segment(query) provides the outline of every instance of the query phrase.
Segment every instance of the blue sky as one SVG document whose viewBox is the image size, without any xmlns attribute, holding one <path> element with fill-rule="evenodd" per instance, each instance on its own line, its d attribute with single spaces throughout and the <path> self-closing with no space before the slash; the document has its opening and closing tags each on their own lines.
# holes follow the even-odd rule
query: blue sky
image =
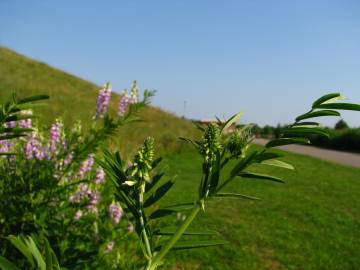
<svg viewBox="0 0 360 270">
<path fill-rule="evenodd" d="M 174 1 L 29 1 L 1 0 L 0 5 L 0 44 L 101 85 L 107 81 L 111 82 L 114 89 L 120 91 L 130 86 L 132 80 L 137 79 L 141 88 L 157 89 L 154 104 L 179 115 L 183 114 L 185 100 L 187 105 L 185 115 L 190 118 L 211 118 L 216 115 L 227 117 L 239 111 L 245 111 L 244 121 L 265 124 L 290 123 L 296 115 L 306 111 L 314 99 L 330 91 L 341 91 L 350 101 L 360 103 L 360 1 L 257 1 L 253 0 L 245 1 Z M 360 114 L 347 112 L 343 117 L 350 125 L 360 126 Z M 332 125 L 335 121 L 323 120 L 325 124 Z"/>
</svg>

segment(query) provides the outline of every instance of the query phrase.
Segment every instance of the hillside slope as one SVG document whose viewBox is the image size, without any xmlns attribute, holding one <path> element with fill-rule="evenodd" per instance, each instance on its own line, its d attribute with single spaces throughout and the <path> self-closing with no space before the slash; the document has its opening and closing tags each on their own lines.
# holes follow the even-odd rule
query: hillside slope
<svg viewBox="0 0 360 270">
<path fill-rule="evenodd" d="M 99 87 L 92 83 L 52 67 L 46 64 L 33 60 L 4 47 L 0 47 L 0 102 L 4 101 L 11 97 L 12 91 L 21 97 L 37 94 L 48 94 L 50 98 L 46 105 L 36 109 L 36 112 L 41 115 L 40 122 L 48 125 L 57 117 L 63 117 L 64 122 L 69 125 L 79 118 L 85 125 L 89 124 L 94 113 L 97 95 Z M 178 136 L 192 137 L 198 133 L 191 122 L 177 117 L 170 113 L 165 112 L 158 108 L 150 107 L 141 112 L 144 122 L 133 124 L 120 131 L 116 144 L 120 143 L 124 149 L 129 149 L 140 143 L 147 136 L 154 136 L 161 148 L 166 148 L 175 149 L 180 146 L 176 143 Z M 115 111 L 119 100 L 119 95 L 113 93 L 110 105 L 110 111 Z M 126 139 L 126 144 L 122 143 Z"/>
</svg>

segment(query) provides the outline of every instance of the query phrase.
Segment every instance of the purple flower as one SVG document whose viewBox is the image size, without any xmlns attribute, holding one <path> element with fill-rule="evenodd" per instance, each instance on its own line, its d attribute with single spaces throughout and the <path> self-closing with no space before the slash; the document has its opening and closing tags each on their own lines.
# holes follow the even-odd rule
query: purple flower
<svg viewBox="0 0 360 270">
<path fill-rule="evenodd" d="M 75 214 L 74 219 L 77 220 L 78 220 L 82 217 L 83 213 L 81 210 L 78 210 Z"/>
<path fill-rule="evenodd" d="M 83 179 L 84 178 L 86 173 L 90 171 L 91 171 L 92 167 L 94 163 L 94 154 L 89 154 L 88 158 L 84 161 L 82 162 L 79 173 L 81 179 Z"/>
<path fill-rule="evenodd" d="M 98 169 L 97 167 L 96 173 L 95 184 L 101 184 L 105 182 L 105 174 L 104 170 L 100 167 Z"/>
<path fill-rule="evenodd" d="M 129 222 L 127 227 L 127 231 L 130 233 L 132 233 L 134 231 L 134 227 L 132 223 Z"/>
<path fill-rule="evenodd" d="M 44 159 L 45 155 L 41 145 L 40 141 L 37 139 L 35 134 L 30 135 L 32 136 L 27 137 L 27 141 L 25 145 L 25 155 L 27 159 L 31 159 L 35 157 L 36 159 L 40 160 Z"/>
<path fill-rule="evenodd" d="M 15 122 L 17 121 L 8 121 L 10 122 L 6 122 L 5 125 L 6 128 L 15 128 L 17 123 Z"/>
<path fill-rule="evenodd" d="M 66 168 L 72 161 L 73 157 L 73 153 L 69 153 L 65 158 L 63 163 Z"/>
<path fill-rule="evenodd" d="M 121 96 L 118 109 L 118 115 L 120 116 L 124 116 L 130 103 L 131 103 L 131 100 L 127 92 L 127 90 L 125 90 L 123 94 Z"/>
<path fill-rule="evenodd" d="M 110 253 L 113 249 L 114 245 L 114 241 L 109 241 L 111 242 L 108 242 L 105 248 L 105 253 Z"/>
<path fill-rule="evenodd" d="M 12 145 L 10 141 L 11 140 L 0 140 L 0 153 L 7 153 L 9 152 Z"/>
<path fill-rule="evenodd" d="M 78 187 L 78 190 L 74 195 L 70 196 L 69 200 L 74 203 L 78 203 L 87 198 L 91 191 L 88 185 L 84 183 L 80 183 Z"/>
<path fill-rule="evenodd" d="M 114 202 L 109 205 L 109 215 L 111 219 L 112 219 L 115 224 L 118 224 L 120 221 L 123 214 L 123 210 L 119 204 Z"/>
<path fill-rule="evenodd" d="M 110 99 L 111 95 L 111 87 L 109 83 L 108 83 L 104 86 L 105 87 L 99 90 L 99 92 L 96 107 L 96 118 L 100 118 L 103 117 L 106 112 Z"/>
<path fill-rule="evenodd" d="M 19 126 L 22 128 L 31 128 L 32 126 L 32 119 L 24 119 L 19 121 Z M 31 115 L 33 114 L 31 110 L 23 110 L 25 111 L 21 111 L 20 114 L 25 115 Z"/>
<path fill-rule="evenodd" d="M 52 125 L 50 131 L 50 136 L 49 141 L 50 149 L 52 152 L 56 152 L 57 148 L 57 146 L 56 145 L 61 142 L 61 138 L 63 125 L 62 121 L 57 119 L 55 123 L 53 124 Z"/>
</svg>

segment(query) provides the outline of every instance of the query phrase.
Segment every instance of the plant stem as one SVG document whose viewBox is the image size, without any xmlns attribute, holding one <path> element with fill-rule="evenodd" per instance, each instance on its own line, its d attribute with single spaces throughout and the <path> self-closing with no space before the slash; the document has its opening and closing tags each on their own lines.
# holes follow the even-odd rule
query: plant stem
<svg viewBox="0 0 360 270">
<path fill-rule="evenodd" d="M 197 202 L 190 213 L 184 221 L 179 227 L 175 233 L 161 249 L 159 253 L 156 254 L 153 258 L 153 259 L 147 267 L 146 270 L 154 270 L 160 265 L 163 258 L 177 242 L 188 227 L 192 222 L 199 212 L 201 208 L 201 203 Z"/>
<path fill-rule="evenodd" d="M 139 217 L 142 230 L 141 233 L 141 239 L 144 243 L 146 251 L 146 254 L 145 254 L 149 261 L 151 261 L 152 255 L 151 247 L 150 244 L 147 233 L 146 226 L 144 219 L 144 215 L 143 206 L 144 199 L 143 197 L 145 190 L 145 182 L 140 186 L 139 199 Z"/>
</svg>

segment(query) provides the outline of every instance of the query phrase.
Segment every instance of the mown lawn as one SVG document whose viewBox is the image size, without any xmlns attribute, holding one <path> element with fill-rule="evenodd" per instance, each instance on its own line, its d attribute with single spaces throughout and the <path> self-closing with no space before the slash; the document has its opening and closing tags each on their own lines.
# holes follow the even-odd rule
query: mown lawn
<svg viewBox="0 0 360 270">
<path fill-rule="evenodd" d="M 175 251 L 169 257 L 172 266 L 166 264 L 165 269 L 322 269 L 359 269 L 360 265 L 360 169 L 338 165 L 301 155 L 286 153 L 286 161 L 291 163 L 296 167 L 295 171 L 272 167 L 262 168 L 253 168 L 258 171 L 270 173 L 286 178 L 286 185 L 267 181 L 259 181 L 239 179 L 233 183 L 229 190 L 262 198 L 258 201 L 253 201 L 241 199 L 217 199 L 207 205 L 206 212 L 199 215 L 194 228 L 217 230 L 220 234 L 216 237 L 228 241 L 228 245 L 188 251 Z M 200 178 L 201 159 L 195 152 L 190 150 L 174 155 L 169 155 L 164 162 L 173 171 L 177 174 L 175 187 L 162 202 L 163 205 L 179 201 L 186 202 L 193 201 Z M 168 221 L 173 222 L 174 218 Z"/>
</svg>

